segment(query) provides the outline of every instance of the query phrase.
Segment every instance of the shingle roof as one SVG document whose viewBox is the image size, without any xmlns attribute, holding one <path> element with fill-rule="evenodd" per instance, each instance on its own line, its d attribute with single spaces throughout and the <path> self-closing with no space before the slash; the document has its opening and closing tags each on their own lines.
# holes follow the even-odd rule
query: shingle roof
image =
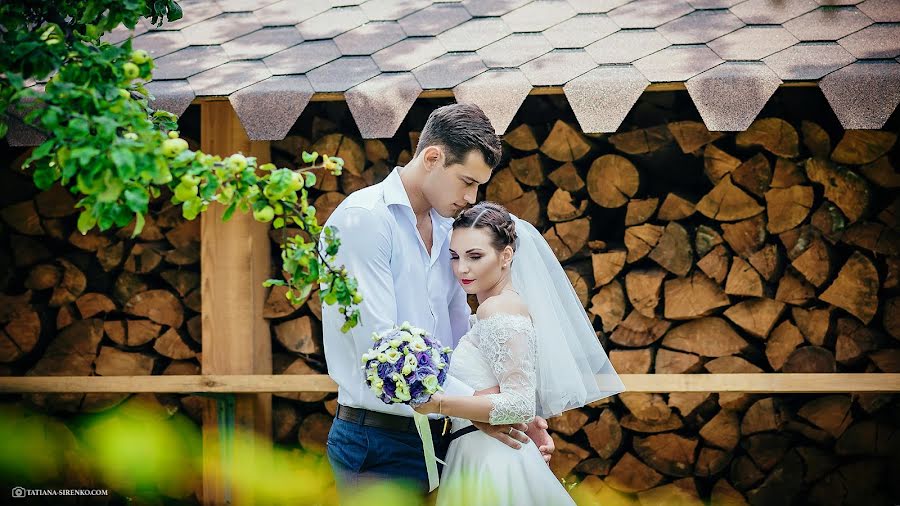
<svg viewBox="0 0 900 506">
<path fill-rule="evenodd" d="M 575 113 L 585 131 L 614 129 L 628 112 L 635 90 L 643 90 L 646 83 L 685 83 L 709 127 L 730 128 L 745 124 L 778 81 L 821 81 L 824 92 L 845 128 L 880 128 L 895 104 L 900 51 L 900 0 L 866 0 L 850 6 L 815 0 L 195 0 L 182 0 L 185 19 L 156 28 L 143 21 L 134 31 L 134 47 L 149 50 L 156 58 L 154 90 L 158 104 L 182 108 L 186 97 L 231 96 L 250 88 L 241 104 L 256 103 L 268 92 L 280 104 L 279 93 L 291 97 L 290 114 L 271 114 L 267 107 L 245 107 L 240 119 L 258 135 L 279 135 L 289 127 L 265 124 L 289 119 L 308 94 L 341 93 L 355 96 L 353 111 L 364 135 L 392 136 L 419 87 L 489 104 L 496 97 L 494 125 L 505 128 L 523 92 L 546 85 L 580 103 Z M 107 36 L 107 40 L 120 42 L 129 35 L 122 27 Z M 590 96 L 594 94 L 624 93 L 622 100 Z M 753 103 L 741 103 L 741 94 L 752 93 Z M 616 107 L 592 107 L 591 103 L 608 103 Z M 392 92 L 389 97 L 374 97 L 383 90 Z M 402 83 L 402 89 L 391 90 L 390 83 Z"/>
</svg>

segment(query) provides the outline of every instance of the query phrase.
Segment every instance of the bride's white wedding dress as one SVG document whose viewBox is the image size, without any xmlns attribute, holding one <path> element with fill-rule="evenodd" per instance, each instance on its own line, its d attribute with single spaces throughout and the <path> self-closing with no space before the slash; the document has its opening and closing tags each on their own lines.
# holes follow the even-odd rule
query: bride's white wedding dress
<svg viewBox="0 0 900 506">
<path fill-rule="evenodd" d="M 449 447 L 437 497 L 437 506 L 479 506 L 574 505 L 575 503 L 544 461 L 537 446 L 531 441 L 520 449 L 513 449 L 478 430 L 455 439 Z M 501 393 L 489 395 L 493 405 L 490 415 L 491 424 L 507 424 L 531 421 L 535 414 L 536 394 L 536 335 L 531 319 L 526 316 L 500 313 L 481 320 L 474 316 L 470 331 L 462 337 L 452 355 L 449 373 L 478 391 L 500 385 Z M 452 418 L 452 428 L 454 432 L 472 424 L 467 420 Z"/>
</svg>

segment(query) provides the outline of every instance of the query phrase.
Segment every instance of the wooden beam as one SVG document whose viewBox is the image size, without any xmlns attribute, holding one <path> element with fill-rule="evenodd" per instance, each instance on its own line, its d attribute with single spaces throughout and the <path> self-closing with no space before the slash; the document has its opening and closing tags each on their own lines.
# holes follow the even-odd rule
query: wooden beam
<svg viewBox="0 0 900 506">
<path fill-rule="evenodd" d="M 236 212 L 228 223 L 221 221 L 226 207 L 215 203 L 201 216 L 202 373 L 209 375 L 248 375 L 272 373 L 272 355 L 269 323 L 262 317 L 266 292 L 262 284 L 271 274 L 270 242 L 267 233 L 270 225 L 256 222 L 249 213 Z M 201 103 L 201 149 L 206 153 L 225 157 L 240 152 L 247 156 L 255 156 L 260 164 L 270 162 L 270 147 L 268 142 L 251 142 L 228 101 Z M 224 441 L 218 420 L 216 399 L 206 400 L 203 413 L 203 503 L 208 504 L 250 504 L 254 502 L 251 497 L 241 497 L 218 471 L 220 451 L 219 443 Z M 265 448 L 272 445 L 272 409 L 271 394 L 257 391 L 236 396 L 233 407 L 233 416 L 235 427 L 257 435 L 252 444 Z"/>
<path fill-rule="evenodd" d="M 151 392 L 160 393 L 235 393 L 336 392 L 336 385 L 328 375 L 196 375 L 192 376 L 148 376 L 34 377 L 0 377 L 0 393 L 36 393 L 40 392 L 71 393 L 77 392 L 108 393 L 122 392 L 137 393 Z M 811 374 L 759 373 L 752 374 L 620 374 L 628 392 L 653 393 L 702 392 L 781 393 L 785 394 L 808 393 L 885 393 L 900 392 L 900 373 L 845 373 Z"/>
</svg>

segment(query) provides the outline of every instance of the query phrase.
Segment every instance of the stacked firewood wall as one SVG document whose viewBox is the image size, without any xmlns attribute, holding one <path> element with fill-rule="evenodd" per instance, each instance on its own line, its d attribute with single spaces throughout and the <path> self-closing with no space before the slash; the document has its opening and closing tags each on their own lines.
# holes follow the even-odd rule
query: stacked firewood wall
<svg viewBox="0 0 900 506">
<path fill-rule="evenodd" d="M 896 132 L 839 131 L 831 133 L 814 121 L 761 117 L 745 132 L 730 134 L 710 132 L 694 118 L 649 125 L 628 125 L 615 135 L 587 135 L 551 100 L 538 121 L 515 122 L 504 138 L 504 158 L 481 197 L 501 203 L 542 230 L 566 270 L 619 373 L 900 372 L 900 340 L 898 229 L 900 175 L 895 172 Z M 553 471 L 600 497 L 598 504 L 700 504 L 701 499 L 721 504 L 839 503 L 865 497 L 868 504 L 885 503 L 898 492 L 885 478 L 897 467 L 899 405 L 886 395 L 847 395 L 651 394 L 627 393 L 550 421 L 558 451 L 552 462 Z M 417 106 L 393 140 L 361 140 L 355 134 L 348 114 L 340 124 L 333 114 L 317 116 L 273 147 L 273 160 L 280 165 L 298 165 L 301 150 L 338 153 L 347 163 L 343 177 L 319 177 L 315 200 L 321 222 L 351 192 L 382 180 L 394 166 L 407 163 L 413 152 L 428 108 Z M 266 307 L 273 326 L 276 373 L 301 374 L 326 371 L 322 350 L 319 301 L 314 291 L 299 311 L 289 307 L 280 292 L 274 289 Z M 300 402 L 275 402 L 275 424 L 278 437 L 321 448 L 336 404 L 334 395 L 306 393 L 283 397 Z M 272 231 L 273 246 L 294 230 Z"/>
</svg>

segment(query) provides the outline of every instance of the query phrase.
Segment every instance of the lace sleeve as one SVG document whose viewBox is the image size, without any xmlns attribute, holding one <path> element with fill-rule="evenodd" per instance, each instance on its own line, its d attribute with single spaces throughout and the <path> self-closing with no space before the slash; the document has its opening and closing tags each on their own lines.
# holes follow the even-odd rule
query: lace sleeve
<svg viewBox="0 0 900 506">
<path fill-rule="evenodd" d="M 519 315 L 498 314 L 479 322 L 481 326 L 479 347 L 486 361 L 492 368 L 500 387 L 500 393 L 488 395 L 492 403 L 489 421 L 493 425 L 520 423 L 528 423 L 534 419 L 536 406 L 536 373 L 535 368 L 536 346 L 533 326 L 529 318 Z"/>
</svg>

